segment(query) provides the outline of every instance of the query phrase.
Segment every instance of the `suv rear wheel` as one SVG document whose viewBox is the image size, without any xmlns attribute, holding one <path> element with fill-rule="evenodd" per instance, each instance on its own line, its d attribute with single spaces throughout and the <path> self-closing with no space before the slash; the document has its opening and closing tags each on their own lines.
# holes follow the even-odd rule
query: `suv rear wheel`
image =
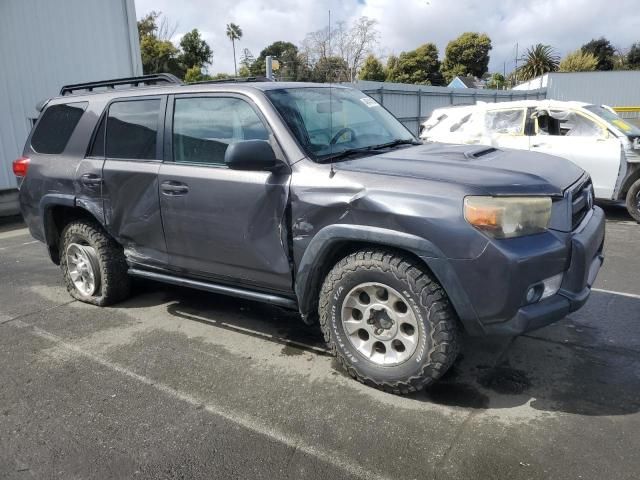
<svg viewBox="0 0 640 480">
<path fill-rule="evenodd" d="M 636 222 L 640 223 L 640 178 L 632 184 L 627 193 L 626 200 L 626 206 L 629 213 L 633 218 Z"/>
<path fill-rule="evenodd" d="M 326 341 L 340 362 L 350 375 L 361 382 L 393 393 L 404 394 L 417 391 L 441 377 L 453 363 L 458 353 L 458 321 L 445 292 L 436 280 L 416 262 L 404 256 L 382 250 L 359 251 L 343 259 L 331 270 L 322 287 L 319 302 L 320 323 Z"/>
<path fill-rule="evenodd" d="M 95 223 L 87 220 L 77 220 L 68 224 L 62 232 L 61 243 L 60 264 L 68 291 L 75 298 L 84 302 L 100 306 L 110 305 L 126 298 L 130 291 L 130 278 L 127 273 L 128 267 L 121 247 Z"/>
</svg>

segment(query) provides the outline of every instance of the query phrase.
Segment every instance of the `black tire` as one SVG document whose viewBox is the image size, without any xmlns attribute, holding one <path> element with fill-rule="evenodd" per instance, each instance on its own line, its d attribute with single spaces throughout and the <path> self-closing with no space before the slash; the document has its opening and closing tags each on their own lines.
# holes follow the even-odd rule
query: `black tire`
<svg viewBox="0 0 640 480">
<path fill-rule="evenodd" d="M 353 253 L 337 263 L 327 276 L 321 289 L 319 301 L 319 320 L 326 342 L 340 363 L 351 376 L 362 383 L 396 394 L 405 394 L 417 391 L 439 379 L 452 365 L 458 354 L 458 319 L 442 287 L 419 263 L 403 255 L 383 250 L 367 250 Z M 341 318 L 344 299 L 352 289 L 365 282 L 382 283 L 401 293 L 408 301 L 408 307 L 412 308 L 420 331 L 418 345 L 415 351 L 409 359 L 396 366 L 383 366 L 373 362 L 358 351 L 347 337 Z"/>
<path fill-rule="evenodd" d="M 97 223 L 87 220 L 77 220 L 69 223 L 64 229 L 61 236 L 60 266 L 62 270 L 67 289 L 72 297 L 83 302 L 99 306 L 107 306 L 123 300 L 129 296 L 132 281 L 127 273 L 128 268 L 122 247 L 115 242 Z M 66 254 L 68 246 L 73 243 L 77 243 L 93 247 L 96 254 L 99 285 L 93 295 L 85 295 L 76 288 L 70 274 Z"/>
<path fill-rule="evenodd" d="M 640 223 L 640 178 L 632 184 L 627 193 L 626 198 L 626 207 L 629 213 L 633 218 L 636 222 Z"/>
</svg>

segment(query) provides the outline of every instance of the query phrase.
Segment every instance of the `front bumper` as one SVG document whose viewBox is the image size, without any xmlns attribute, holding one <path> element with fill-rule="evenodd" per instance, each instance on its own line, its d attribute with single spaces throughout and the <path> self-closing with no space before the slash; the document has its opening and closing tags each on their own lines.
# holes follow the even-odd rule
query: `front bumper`
<svg viewBox="0 0 640 480">
<path fill-rule="evenodd" d="M 516 335 L 551 324 L 583 306 L 586 302 L 598 272 L 603 262 L 603 247 L 605 232 L 605 218 L 602 210 L 596 206 L 573 233 L 553 232 L 504 241 L 492 242 L 481 256 L 474 260 L 460 261 L 450 261 L 463 294 L 459 291 L 450 296 L 467 331 L 473 335 Z M 528 286 L 564 271 L 563 281 L 559 291 L 547 299 L 527 305 L 524 296 Z M 466 307 L 458 310 L 455 299 L 465 296 Z"/>
</svg>

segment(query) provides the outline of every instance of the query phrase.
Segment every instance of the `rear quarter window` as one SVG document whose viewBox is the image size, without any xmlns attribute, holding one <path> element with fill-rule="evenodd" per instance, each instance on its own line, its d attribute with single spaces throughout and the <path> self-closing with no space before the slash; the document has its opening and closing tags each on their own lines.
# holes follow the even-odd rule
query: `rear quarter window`
<svg viewBox="0 0 640 480">
<path fill-rule="evenodd" d="M 46 109 L 36 127 L 31 139 L 31 146 L 34 151 L 38 153 L 49 154 L 59 154 L 63 152 L 70 138 L 85 110 L 89 102 L 78 102 L 68 104 L 52 105 Z"/>
</svg>

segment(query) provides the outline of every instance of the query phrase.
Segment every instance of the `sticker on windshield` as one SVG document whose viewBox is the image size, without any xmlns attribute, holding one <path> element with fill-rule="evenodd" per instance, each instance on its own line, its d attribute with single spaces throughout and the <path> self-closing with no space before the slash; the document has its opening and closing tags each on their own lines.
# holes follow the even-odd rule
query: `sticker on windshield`
<svg viewBox="0 0 640 480">
<path fill-rule="evenodd" d="M 378 107 L 379 105 L 375 100 L 369 97 L 365 97 L 360 99 L 362 102 L 370 108 L 374 107 Z"/>
</svg>

